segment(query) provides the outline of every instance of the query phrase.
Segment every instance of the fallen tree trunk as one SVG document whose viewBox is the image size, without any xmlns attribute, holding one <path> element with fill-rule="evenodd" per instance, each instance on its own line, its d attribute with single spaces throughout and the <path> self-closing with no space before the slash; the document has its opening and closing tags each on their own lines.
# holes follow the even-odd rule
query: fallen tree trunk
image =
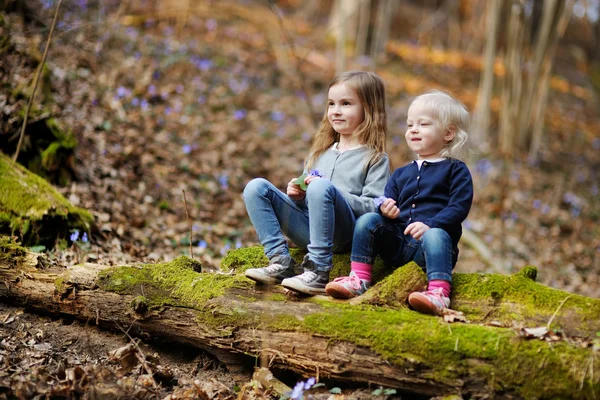
<svg viewBox="0 0 600 400">
<path fill-rule="evenodd" d="M 535 269 L 529 268 L 515 275 L 456 274 L 453 307 L 463 310 L 469 323 L 448 324 L 441 318 L 421 315 L 405 308 L 406 293 L 424 286 L 424 274 L 415 264 L 409 264 L 383 279 L 363 296 L 350 302 L 338 301 L 322 297 L 307 298 L 286 296 L 281 288 L 261 289 L 238 272 L 265 261 L 261 247 L 233 251 L 222 264 L 233 273 L 202 273 L 198 262 L 182 257 L 170 263 L 138 266 L 109 267 L 89 264 L 64 268 L 44 268 L 33 254 L 13 265 L 0 256 L 0 298 L 47 313 L 70 316 L 110 328 L 120 327 L 138 335 L 193 345 L 212 353 L 231 368 L 242 367 L 249 359 L 262 358 L 273 370 L 284 369 L 303 375 L 344 382 L 360 382 L 428 396 L 458 394 L 469 397 L 593 399 L 600 390 L 600 359 L 592 339 L 600 328 L 600 301 L 548 288 L 533 281 Z M 537 327 L 542 322 L 554 335 L 523 331 L 521 327 Z M 540 338 L 528 339 L 519 332 L 527 332 Z M 339 265 L 346 265 L 347 257 L 335 259 Z M 336 267 L 333 273 L 340 273 L 343 267 Z"/>
</svg>

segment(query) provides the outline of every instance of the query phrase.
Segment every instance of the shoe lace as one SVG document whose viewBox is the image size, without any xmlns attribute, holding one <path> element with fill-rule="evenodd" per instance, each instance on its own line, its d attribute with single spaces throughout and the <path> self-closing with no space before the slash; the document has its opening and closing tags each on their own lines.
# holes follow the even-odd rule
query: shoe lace
<svg viewBox="0 0 600 400">
<path fill-rule="evenodd" d="M 429 290 L 423 293 L 424 295 L 428 297 L 433 301 L 435 301 L 439 304 L 445 304 L 446 302 L 447 297 L 443 295 L 443 290 L 440 288 L 435 288 L 437 289 Z"/>
<path fill-rule="evenodd" d="M 357 290 L 361 288 L 361 279 L 356 275 L 353 274 L 349 276 L 339 277 L 334 279 L 334 283 L 335 282 L 345 285 L 348 285 L 353 289 Z"/>
<path fill-rule="evenodd" d="M 317 274 L 315 272 L 311 271 L 304 271 L 303 273 L 297 276 L 296 277 L 296 278 L 301 280 L 303 283 L 307 283 L 312 281 L 316 279 L 317 278 Z"/>
<path fill-rule="evenodd" d="M 265 272 L 269 273 L 269 274 L 281 272 L 283 270 L 287 268 L 281 264 L 275 263 L 265 267 Z"/>
</svg>

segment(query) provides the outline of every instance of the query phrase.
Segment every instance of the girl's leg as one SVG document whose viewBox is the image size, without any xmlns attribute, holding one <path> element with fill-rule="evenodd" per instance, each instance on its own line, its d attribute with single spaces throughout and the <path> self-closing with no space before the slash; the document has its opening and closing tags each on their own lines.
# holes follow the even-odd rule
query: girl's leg
<svg viewBox="0 0 600 400">
<path fill-rule="evenodd" d="M 416 292 L 409 295 L 409 302 L 414 309 L 421 312 L 431 314 L 440 315 L 444 309 L 449 307 L 450 303 L 449 299 L 452 277 L 452 270 L 456 262 L 456 256 L 454 252 L 451 239 L 447 232 L 442 229 L 436 228 L 432 228 L 427 231 L 422 238 L 421 249 L 415 256 L 415 261 L 420 265 L 426 267 L 428 283 L 428 291 L 420 293 Z"/>
<path fill-rule="evenodd" d="M 306 194 L 306 203 L 308 208 L 310 231 L 310 242 L 307 246 L 310 258 L 313 262 L 317 270 L 329 271 L 332 265 L 333 249 L 349 248 L 352 238 L 356 219 L 352 210 L 342 195 L 328 179 L 316 179 L 309 184 Z"/>
<path fill-rule="evenodd" d="M 376 254 L 380 255 L 386 261 L 395 265 L 402 265 L 405 257 L 402 250 L 405 246 L 404 236 L 395 224 L 378 213 L 367 213 L 357 220 L 353 239 L 351 261 L 351 274 L 347 277 L 339 277 L 327 285 L 326 290 L 327 294 L 335 298 L 347 299 L 355 297 L 364 293 L 370 285 L 372 268 Z"/>
<path fill-rule="evenodd" d="M 270 266 L 265 268 L 254 268 L 247 271 L 246 276 L 259 282 L 272 284 L 279 283 L 282 279 L 294 275 L 294 262 L 289 253 L 288 245 L 284 233 L 297 245 L 301 247 L 306 247 L 308 243 L 309 232 L 308 223 L 308 210 L 298 205 L 286 195 L 265 179 L 259 178 L 251 180 L 246 186 L 243 195 L 248 214 L 266 254 L 270 261 Z"/>
<path fill-rule="evenodd" d="M 325 286 L 329 281 L 329 272 L 332 266 L 333 249 L 347 248 L 351 242 L 355 221 L 354 213 L 342 195 L 329 180 L 322 179 L 315 179 L 309 185 L 306 192 L 306 203 L 308 208 L 310 231 L 310 242 L 307 247 L 308 253 L 303 263 L 304 273 L 292 278 L 286 279 L 281 283 L 285 287 L 306 294 L 325 294 Z"/>
</svg>

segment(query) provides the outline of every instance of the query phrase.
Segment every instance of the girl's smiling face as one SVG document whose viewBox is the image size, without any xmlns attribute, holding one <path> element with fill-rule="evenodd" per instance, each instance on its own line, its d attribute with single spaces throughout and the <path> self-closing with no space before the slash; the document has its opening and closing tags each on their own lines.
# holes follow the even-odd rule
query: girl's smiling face
<svg viewBox="0 0 600 400">
<path fill-rule="evenodd" d="M 339 83 L 330 87 L 328 97 L 328 106 L 327 117 L 333 129 L 341 135 L 351 135 L 364 120 L 364 110 L 363 106 L 354 90 L 350 88 L 344 83 Z"/>
<path fill-rule="evenodd" d="M 405 136 L 408 145 L 411 150 L 419 156 L 419 159 L 433 159 L 440 158 L 440 153 L 444 148 L 454 137 L 454 129 L 451 127 L 447 129 L 436 116 L 430 108 L 418 103 L 414 103 L 409 107 L 407 121 L 407 130 Z"/>
</svg>

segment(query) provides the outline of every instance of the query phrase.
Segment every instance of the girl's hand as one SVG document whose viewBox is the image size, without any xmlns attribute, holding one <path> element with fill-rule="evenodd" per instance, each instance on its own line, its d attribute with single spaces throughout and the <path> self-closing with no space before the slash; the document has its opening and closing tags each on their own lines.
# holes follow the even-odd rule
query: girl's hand
<svg viewBox="0 0 600 400">
<path fill-rule="evenodd" d="M 381 212 L 383 216 L 388 218 L 391 219 L 396 219 L 398 216 L 400 212 L 399 208 L 396 205 L 396 201 L 390 198 L 388 198 L 381 204 L 380 209 Z"/>
<path fill-rule="evenodd" d="M 308 175 L 304 180 L 305 184 L 308 185 L 314 180 L 316 179 L 320 179 L 320 177 L 318 176 L 314 176 Z"/>
<path fill-rule="evenodd" d="M 301 200 L 305 197 L 306 193 L 306 192 L 301 189 L 299 185 L 294 183 L 296 179 L 297 178 L 293 178 L 288 184 L 287 189 L 287 195 L 293 200 L 297 201 Z"/>
<path fill-rule="evenodd" d="M 404 232 L 405 235 L 409 235 L 416 239 L 416 240 L 420 240 L 426 231 L 430 229 L 430 227 L 421 222 L 415 222 L 410 224 L 406 227 L 406 228 Z"/>
</svg>

